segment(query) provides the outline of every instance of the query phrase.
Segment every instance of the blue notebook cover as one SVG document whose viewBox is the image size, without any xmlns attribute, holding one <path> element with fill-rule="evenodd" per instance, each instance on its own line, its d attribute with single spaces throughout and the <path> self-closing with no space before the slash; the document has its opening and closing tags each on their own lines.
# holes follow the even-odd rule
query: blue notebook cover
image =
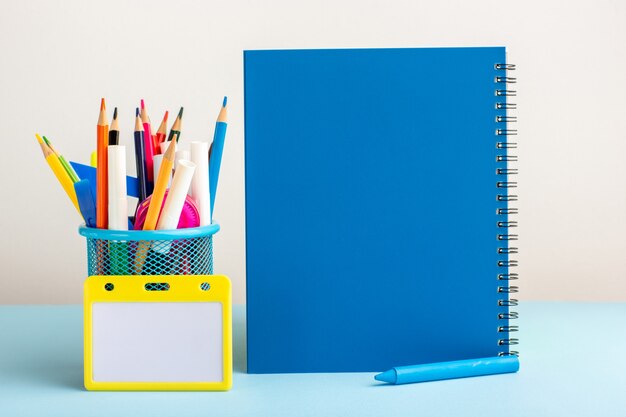
<svg viewBox="0 0 626 417">
<path fill-rule="evenodd" d="M 506 110 L 508 82 L 504 47 L 477 48 L 371 49 L 341 50 L 275 50 L 245 51 L 245 138 L 248 373 L 383 371 L 394 366 L 494 356 L 508 352 L 509 336 L 509 292 L 515 290 L 506 280 L 517 276 L 509 274 L 508 243 L 508 201 L 514 184 L 507 180 L 507 136 Z"/>
</svg>

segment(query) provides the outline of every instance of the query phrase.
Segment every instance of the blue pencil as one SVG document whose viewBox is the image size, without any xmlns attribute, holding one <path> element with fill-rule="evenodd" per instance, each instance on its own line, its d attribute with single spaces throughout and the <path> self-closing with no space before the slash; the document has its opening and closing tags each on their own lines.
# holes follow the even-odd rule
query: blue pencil
<svg viewBox="0 0 626 417">
<path fill-rule="evenodd" d="M 515 355 L 482 358 L 408 366 L 404 366 L 396 367 L 375 376 L 376 380 L 393 384 L 401 384 L 460 378 L 496 374 L 517 372 L 519 369 L 519 358 Z"/>
<path fill-rule="evenodd" d="M 218 116 L 214 133 L 213 144 L 212 142 L 209 163 L 209 178 L 210 200 L 210 209 L 211 223 L 213 214 L 215 200 L 223 151 L 227 127 L 227 97 L 224 97 L 222 107 Z"/>
</svg>

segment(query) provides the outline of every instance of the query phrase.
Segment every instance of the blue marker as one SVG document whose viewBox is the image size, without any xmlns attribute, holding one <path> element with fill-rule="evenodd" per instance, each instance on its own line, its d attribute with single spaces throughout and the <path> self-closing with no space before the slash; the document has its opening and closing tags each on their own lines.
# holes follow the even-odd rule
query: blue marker
<svg viewBox="0 0 626 417">
<path fill-rule="evenodd" d="M 211 146 L 209 162 L 209 179 L 210 201 L 210 209 L 211 223 L 212 220 L 214 205 L 218 182 L 220 168 L 227 127 L 227 97 L 224 97 L 223 104 L 217 119 L 213 141 Z"/>
<path fill-rule="evenodd" d="M 83 179 L 73 184 L 74 186 L 80 210 L 80 211 L 85 221 L 86 227 L 96 227 L 96 209 L 94 195 L 88 179 Z"/>
<path fill-rule="evenodd" d="M 517 372 L 519 369 L 519 358 L 515 355 L 492 357 L 417 365 L 396 367 L 375 376 L 376 380 L 393 384 L 402 384 L 478 376 L 496 374 Z"/>
</svg>

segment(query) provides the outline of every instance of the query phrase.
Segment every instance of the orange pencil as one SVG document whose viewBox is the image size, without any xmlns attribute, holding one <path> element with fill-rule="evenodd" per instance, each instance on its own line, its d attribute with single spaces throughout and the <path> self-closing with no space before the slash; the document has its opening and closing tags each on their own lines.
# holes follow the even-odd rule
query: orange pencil
<svg viewBox="0 0 626 417">
<path fill-rule="evenodd" d="M 164 155 L 158 175 L 158 176 L 155 180 L 154 190 L 151 197 L 146 219 L 144 223 L 143 230 L 155 230 L 161 210 L 164 197 L 170 178 L 175 157 L 176 141 L 177 135 L 175 134 Z"/>
<path fill-rule="evenodd" d="M 150 202 L 143 229 L 152 231 L 156 229 L 167 187 L 170 180 L 173 165 L 175 157 L 176 143 L 176 134 L 164 154 L 163 158 L 154 186 L 154 191 L 150 198 Z M 141 241 L 138 246 L 135 258 L 135 275 L 141 275 L 145 263 L 147 259 L 150 246 L 149 242 Z"/>
<path fill-rule="evenodd" d="M 97 166 L 96 170 L 97 174 L 96 183 L 96 228 L 108 229 L 108 174 L 107 170 L 108 166 L 107 155 L 108 139 L 108 131 L 109 127 L 106 112 L 105 100 L 102 97 L 97 129 Z"/>
</svg>

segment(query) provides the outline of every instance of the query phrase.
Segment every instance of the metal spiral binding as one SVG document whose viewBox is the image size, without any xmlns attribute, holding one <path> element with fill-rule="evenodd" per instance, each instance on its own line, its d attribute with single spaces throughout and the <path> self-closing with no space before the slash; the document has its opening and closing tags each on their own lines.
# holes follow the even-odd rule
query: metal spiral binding
<svg viewBox="0 0 626 417">
<path fill-rule="evenodd" d="M 506 312 L 498 313 L 498 319 L 505 322 L 497 328 L 498 333 L 506 333 L 506 336 L 498 339 L 498 346 L 506 346 L 506 350 L 499 353 L 499 356 L 518 355 L 517 351 L 508 350 L 508 347 L 518 344 L 519 340 L 509 335 L 518 331 L 518 326 L 510 324 L 511 320 L 518 319 L 518 313 L 507 309 L 518 305 L 518 299 L 508 298 L 508 295 L 517 293 L 519 289 L 517 285 L 510 285 L 511 281 L 518 280 L 518 274 L 509 270 L 518 266 L 518 260 L 509 259 L 509 255 L 518 253 L 518 248 L 509 246 L 509 243 L 518 239 L 518 235 L 509 233 L 510 229 L 518 226 L 518 222 L 510 219 L 510 216 L 518 214 L 518 208 L 508 207 L 509 202 L 517 201 L 517 195 L 509 194 L 509 190 L 517 187 L 517 182 L 509 180 L 511 175 L 518 175 L 518 169 L 509 167 L 508 162 L 517 162 L 517 156 L 508 154 L 508 149 L 517 149 L 517 143 L 509 140 L 496 141 L 496 150 L 505 153 L 496 155 L 496 162 L 500 165 L 496 169 L 497 180 L 496 189 L 501 192 L 496 195 L 496 201 L 504 202 L 507 206 L 498 208 L 496 212 L 498 219 L 496 225 L 501 232 L 497 234 L 497 241 L 503 242 L 503 246 L 498 248 L 498 254 L 503 255 L 503 259 L 498 260 L 497 265 L 504 270 L 496 276 L 499 283 L 497 289 L 498 293 L 506 294 L 507 298 L 498 299 L 498 306 L 507 308 Z M 509 97 L 515 97 L 517 93 L 508 86 L 517 82 L 517 78 L 509 76 L 508 72 L 516 69 L 514 64 L 495 64 L 496 75 L 494 81 L 496 85 L 495 96 L 505 100 L 495 103 L 496 110 L 516 110 L 516 104 L 507 102 Z M 508 124 L 517 122 L 517 116 L 502 114 L 496 116 L 495 121 L 496 125 L 495 136 L 507 138 L 517 135 L 517 129 L 510 128 Z"/>
</svg>

